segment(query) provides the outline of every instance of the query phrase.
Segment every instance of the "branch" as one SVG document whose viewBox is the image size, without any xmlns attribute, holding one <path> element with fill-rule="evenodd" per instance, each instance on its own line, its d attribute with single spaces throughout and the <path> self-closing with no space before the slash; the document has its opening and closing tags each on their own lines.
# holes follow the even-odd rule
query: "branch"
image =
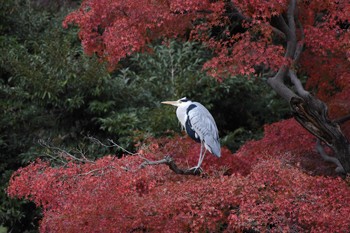
<svg viewBox="0 0 350 233">
<path fill-rule="evenodd" d="M 267 83 L 283 98 L 289 102 L 293 97 L 297 97 L 297 95 L 289 88 L 284 84 L 284 77 L 288 69 L 288 68 L 286 65 L 282 65 L 279 70 L 274 77 L 270 78 L 267 79 Z"/>
<path fill-rule="evenodd" d="M 276 21 L 278 25 L 279 26 L 281 31 L 286 35 L 288 35 L 290 32 L 290 30 L 282 15 L 278 15 L 280 16 L 276 17 Z"/>
<path fill-rule="evenodd" d="M 309 92 L 305 90 L 301 82 L 298 78 L 293 70 L 289 69 L 289 76 L 291 80 L 291 81 L 294 85 L 298 94 L 303 98 L 306 98 L 309 94 Z"/>
<path fill-rule="evenodd" d="M 297 45 L 296 32 L 294 17 L 296 6 L 296 0 L 291 0 L 287 12 L 288 26 L 284 19 L 281 15 L 277 18 L 277 22 L 281 28 L 281 29 L 287 36 L 287 45 L 286 52 L 284 56 L 287 59 L 293 59 L 296 49 Z M 282 97 L 289 102 L 292 98 L 297 96 L 293 91 L 284 84 L 284 78 L 287 74 L 289 70 L 289 65 L 283 64 L 279 69 L 275 76 L 267 80 L 268 84 Z"/>
<path fill-rule="evenodd" d="M 181 169 L 179 168 L 174 161 L 170 156 L 165 156 L 163 159 L 155 161 L 151 161 L 147 159 L 145 159 L 145 160 L 140 166 L 141 169 L 149 165 L 156 165 L 165 164 L 173 171 L 177 174 L 186 175 L 199 175 L 202 173 L 200 169 L 194 170 L 196 169 L 185 169 L 187 170 Z"/>
<path fill-rule="evenodd" d="M 339 160 L 337 158 L 329 156 L 324 150 L 322 145 L 321 144 L 320 139 L 317 139 L 316 145 L 316 149 L 323 159 L 328 162 L 331 162 L 337 165 L 337 168 L 335 169 L 337 173 L 345 173 L 345 171 Z"/>
<path fill-rule="evenodd" d="M 84 155 L 82 151 L 79 151 L 79 153 L 82 158 L 80 158 L 72 154 L 65 150 L 58 147 L 52 146 L 47 142 L 41 139 L 39 140 L 38 141 L 39 145 L 41 145 L 41 146 L 49 149 L 50 150 L 55 151 L 56 154 L 60 157 L 65 157 L 73 160 L 76 161 L 84 163 L 88 162 L 89 163 L 94 163 L 94 161 L 87 159 L 85 155 Z M 44 153 L 48 156 L 56 160 L 66 164 L 66 162 L 62 160 L 58 159 L 53 156 L 48 154 L 49 153 Z"/>
<path fill-rule="evenodd" d="M 110 148 L 115 147 L 122 150 L 124 152 L 125 152 L 130 155 L 141 155 L 138 153 L 133 153 L 127 150 L 113 141 L 112 139 L 108 139 L 108 141 L 112 144 L 108 145 L 103 143 L 99 140 L 93 137 L 88 136 L 87 138 L 93 142 L 93 143 L 103 146 L 107 148 Z"/>
<path fill-rule="evenodd" d="M 289 29 L 289 33 L 293 33 L 287 36 L 293 36 L 292 34 L 295 34 L 295 22 L 294 15 L 296 11 L 296 0 L 290 0 L 290 5 L 289 3 L 287 14 L 287 18 Z"/>
<path fill-rule="evenodd" d="M 199 175 L 202 173 L 201 169 L 187 169 L 185 170 L 178 167 L 174 161 L 170 156 L 166 156 L 162 159 L 161 160 L 153 161 L 146 159 L 142 154 L 138 153 L 133 153 L 127 150 L 114 142 L 113 140 L 109 139 L 107 140 L 112 144 L 108 145 L 107 145 L 103 143 L 97 139 L 92 137 L 88 137 L 89 139 L 95 143 L 96 143 L 105 147 L 116 147 L 122 150 L 130 155 L 137 156 L 138 156 L 145 161 L 144 162 L 140 164 L 139 169 L 142 169 L 149 165 L 158 165 L 163 164 L 167 165 L 170 169 L 171 170 L 177 174 L 186 175 Z M 130 170 L 126 168 L 125 170 Z"/>
<path fill-rule="evenodd" d="M 349 120 L 350 120 L 350 114 L 339 118 L 338 118 L 332 121 L 335 123 L 340 124 L 341 124 Z"/>
<path fill-rule="evenodd" d="M 274 33 L 275 33 L 283 39 L 285 40 L 287 38 L 285 33 L 277 28 L 273 26 L 270 24 L 269 25 Z"/>
<path fill-rule="evenodd" d="M 296 2 L 295 0 L 291 0 L 289 5 L 287 13 L 288 27 L 287 42 L 287 46 L 286 57 L 289 58 L 293 58 L 293 57 L 295 53 L 297 43 L 296 34 L 295 18 L 294 17 L 296 6 Z"/>
<path fill-rule="evenodd" d="M 298 61 L 300 57 L 302 51 L 303 51 L 305 39 L 305 35 L 304 32 L 303 27 L 299 19 L 297 18 L 296 20 L 301 32 L 301 38 L 299 42 L 298 44 L 297 42 L 297 46 L 294 54 L 293 61 L 293 62 L 295 65 Z"/>
</svg>

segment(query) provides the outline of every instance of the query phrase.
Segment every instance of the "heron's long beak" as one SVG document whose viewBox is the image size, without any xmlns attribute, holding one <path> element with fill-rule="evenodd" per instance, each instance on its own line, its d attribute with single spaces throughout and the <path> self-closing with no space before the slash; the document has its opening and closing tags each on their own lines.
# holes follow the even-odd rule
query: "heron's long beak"
<svg viewBox="0 0 350 233">
<path fill-rule="evenodd" d="M 175 106 L 178 106 L 179 104 L 179 102 L 177 101 L 164 101 L 160 103 L 165 104 L 167 104 Z"/>
</svg>

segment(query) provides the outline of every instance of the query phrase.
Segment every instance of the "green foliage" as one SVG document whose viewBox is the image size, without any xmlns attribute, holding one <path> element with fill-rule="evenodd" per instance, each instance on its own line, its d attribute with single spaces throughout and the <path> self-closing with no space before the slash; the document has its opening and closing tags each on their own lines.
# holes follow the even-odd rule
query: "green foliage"
<svg viewBox="0 0 350 233">
<path fill-rule="evenodd" d="M 145 129 L 157 135 L 164 133 L 167 129 L 180 130 L 177 120 L 174 116 L 175 109 L 168 106 L 159 106 L 160 101 L 167 100 L 175 100 L 185 96 L 195 101 L 199 101 L 211 110 L 218 124 L 221 136 L 228 134 L 243 126 L 247 131 L 254 131 L 252 134 L 264 124 L 284 117 L 288 110 L 287 105 L 283 105 L 281 101 L 275 100 L 275 94 L 260 80 L 243 76 L 228 78 L 220 82 L 207 75 L 202 69 L 202 65 L 212 56 L 204 47 L 199 44 L 191 42 L 181 42 L 173 40 L 163 44 L 149 47 L 151 52 L 147 53 L 137 54 L 129 59 L 127 68 L 118 71 L 117 77 L 128 82 L 130 86 L 135 86 L 140 92 L 139 102 L 145 107 L 137 111 L 138 118 L 143 119 L 141 126 L 146 127 Z M 240 144 L 231 148 L 237 148 Z M 242 138 L 247 139 L 247 135 Z"/>
<path fill-rule="evenodd" d="M 98 133 L 99 125 L 92 118 L 98 116 L 99 112 L 91 112 L 88 107 L 92 100 L 113 98 L 113 79 L 108 73 L 104 65 L 98 62 L 97 58 L 91 58 L 84 55 L 74 30 L 66 31 L 61 28 L 62 19 L 67 13 L 66 9 L 55 13 L 43 8 L 37 8 L 28 1 L 5 1 L 0 8 L 1 25 L 0 48 L 0 129 L 0 171 L 1 175 L 0 198 L 0 226 L 6 226 L 10 232 L 21 232 L 36 228 L 37 216 L 31 203 L 8 199 L 3 191 L 12 172 L 45 152 L 45 148 L 40 147 L 37 142 L 38 139 L 49 139 L 56 145 L 64 145 L 69 148 L 79 145 L 80 138 L 90 132 Z"/>
</svg>

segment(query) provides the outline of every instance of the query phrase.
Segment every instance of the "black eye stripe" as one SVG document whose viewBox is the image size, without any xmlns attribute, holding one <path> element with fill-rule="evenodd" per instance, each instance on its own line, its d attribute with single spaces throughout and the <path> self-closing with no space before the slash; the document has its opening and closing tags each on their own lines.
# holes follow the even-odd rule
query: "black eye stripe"
<svg viewBox="0 0 350 233">
<path fill-rule="evenodd" d="M 186 98 L 188 97 L 185 97 L 179 100 L 182 102 L 186 102 L 190 100 Z"/>
</svg>

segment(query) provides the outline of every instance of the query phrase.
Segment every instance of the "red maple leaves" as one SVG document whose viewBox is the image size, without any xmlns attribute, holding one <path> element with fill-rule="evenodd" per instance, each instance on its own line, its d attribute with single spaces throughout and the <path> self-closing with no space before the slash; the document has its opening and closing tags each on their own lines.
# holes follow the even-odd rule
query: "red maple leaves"
<svg viewBox="0 0 350 233">
<path fill-rule="evenodd" d="M 192 27 L 191 22 L 198 17 L 197 12 L 204 11 L 214 11 L 221 10 L 215 5 L 223 5 L 218 3 L 209 3 L 209 1 L 160 1 L 150 1 L 146 0 L 136 1 L 132 0 L 122 1 L 116 1 L 104 0 L 100 1 L 83 1 L 80 9 L 68 15 L 63 24 L 66 28 L 72 22 L 80 27 L 79 35 L 86 54 L 96 54 L 108 62 L 111 66 L 115 66 L 121 59 L 137 51 L 144 49 L 146 44 L 155 39 L 161 37 L 170 37 L 183 36 L 188 28 Z"/>
<path fill-rule="evenodd" d="M 39 160 L 17 171 L 12 177 L 8 191 L 11 196 L 24 197 L 33 201 L 45 211 L 40 227 L 41 232 L 123 232 L 138 231 L 161 232 L 207 231 L 214 232 L 239 232 L 245 230 L 270 231 L 275 232 L 288 231 L 337 232 L 347 231 L 350 227 L 350 189 L 343 179 L 314 175 L 321 172 L 322 167 L 333 166 L 319 161 L 317 153 L 312 151 L 314 138 L 303 129 L 293 119 L 265 127 L 265 136 L 262 140 L 249 142 L 233 155 L 223 147 L 221 159 L 208 154 L 203 163 L 203 168 L 206 172 L 206 176 L 200 177 L 176 175 L 165 165 L 148 166 L 140 170 L 138 166 L 144 161 L 139 156 L 129 156 L 119 159 L 107 156 L 94 162 L 85 164 L 70 162 L 64 167 L 52 167 L 46 162 Z M 140 152 L 149 159 L 158 159 L 167 154 L 171 154 L 178 164 L 184 167 L 190 167 L 197 162 L 200 147 L 187 137 L 177 137 L 173 139 L 151 140 L 148 147 L 144 147 Z"/>
</svg>

